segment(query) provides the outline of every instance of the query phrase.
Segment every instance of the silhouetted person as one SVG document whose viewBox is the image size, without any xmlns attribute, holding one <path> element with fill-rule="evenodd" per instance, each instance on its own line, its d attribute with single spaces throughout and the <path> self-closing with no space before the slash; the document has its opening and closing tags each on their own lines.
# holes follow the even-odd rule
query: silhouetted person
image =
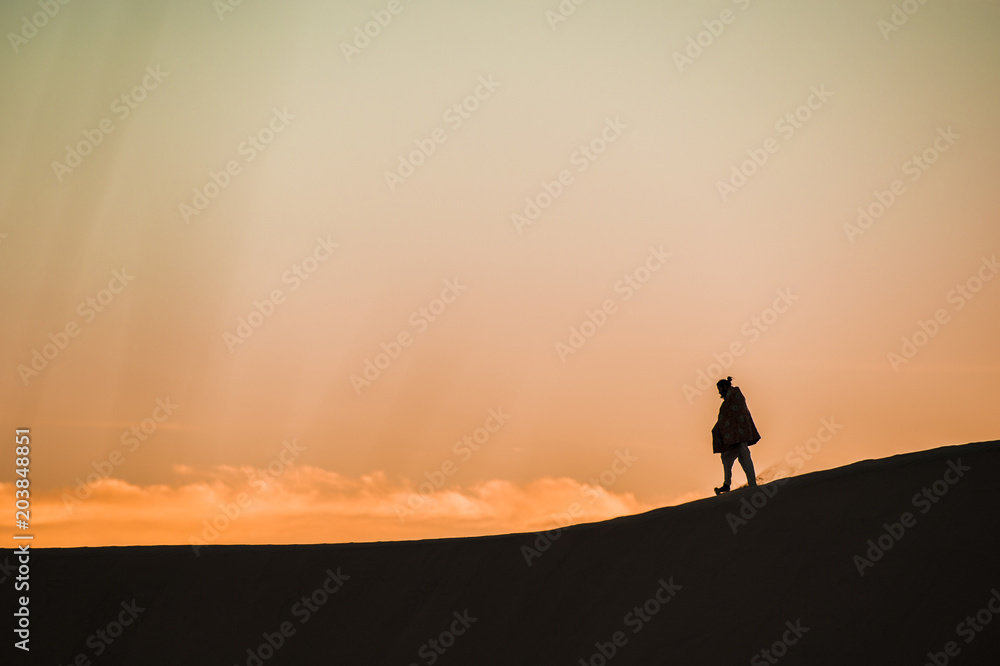
<svg viewBox="0 0 1000 666">
<path fill-rule="evenodd" d="M 746 475 L 749 487 L 756 487 L 756 478 L 750 454 L 749 447 L 758 442 L 761 438 L 752 419 L 745 399 L 739 387 L 732 386 L 732 377 L 717 381 L 717 387 L 723 400 L 717 423 L 712 430 L 714 453 L 720 453 L 724 469 L 724 482 L 722 486 L 714 489 L 717 495 L 730 490 L 733 462 L 738 459 Z"/>
</svg>

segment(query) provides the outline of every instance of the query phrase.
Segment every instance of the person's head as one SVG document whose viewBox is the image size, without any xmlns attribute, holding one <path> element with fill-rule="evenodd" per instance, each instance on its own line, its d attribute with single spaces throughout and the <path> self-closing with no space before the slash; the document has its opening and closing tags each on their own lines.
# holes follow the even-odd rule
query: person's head
<svg viewBox="0 0 1000 666">
<path fill-rule="evenodd" d="M 717 383 L 717 387 L 720 393 L 720 397 L 724 399 L 729 391 L 732 387 L 732 379 L 734 379 L 730 376 L 725 379 L 719 380 Z"/>
</svg>

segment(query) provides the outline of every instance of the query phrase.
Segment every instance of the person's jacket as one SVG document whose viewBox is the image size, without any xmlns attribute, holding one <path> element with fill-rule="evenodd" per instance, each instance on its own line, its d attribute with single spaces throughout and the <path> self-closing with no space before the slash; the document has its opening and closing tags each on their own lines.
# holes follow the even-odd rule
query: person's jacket
<svg viewBox="0 0 1000 666">
<path fill-rule="evenodd" d="M 734 386 L 729 389 L 720 408 L 718 420 L 712 430 L 713 442 L 713 453 L 721 453 L 730 448 L 737 446 L 741 443 L 745 443 L 749 446 L 758 442 L 761 438 L 750 413 L 745 399 L 740 389 Z"/>
</svg>

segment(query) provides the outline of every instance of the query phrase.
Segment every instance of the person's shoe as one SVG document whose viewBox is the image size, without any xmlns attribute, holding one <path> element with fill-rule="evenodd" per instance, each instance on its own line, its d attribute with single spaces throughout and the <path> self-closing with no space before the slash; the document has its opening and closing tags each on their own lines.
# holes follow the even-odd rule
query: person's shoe
<svg viewBox="0 0 1000 666">
<path fill-rule="evenodd" d="M 723 485 L 723 486 L 715 488 L 714 489 L 715 492 L 717 496 L 730 491 L 730 487 L 727 485 Z"/>
</svg>

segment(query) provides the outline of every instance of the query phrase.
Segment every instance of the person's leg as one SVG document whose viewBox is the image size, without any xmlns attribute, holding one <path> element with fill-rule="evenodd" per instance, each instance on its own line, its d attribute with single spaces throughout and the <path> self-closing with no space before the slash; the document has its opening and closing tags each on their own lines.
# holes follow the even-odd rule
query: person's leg
<svg viewBox="0 0 1000 666">
<path fill-rule="evenodd" d="M 749 487 L 757 487 L 755 472 L 748 445 L 743 442 L 736 450 L 740 464 L 746 475 Z M 730 461 L 730 466 L 733 464 Z"/>
<path fill-rule="evenodd" d="M 721 454 L 723 467 L 724 467 L 724 482 L 723 487 L 729 489 L 731 485 L 732 468 L 738 454 L 736 449 L 730 448 L 725 451 Z"/>
</svg>

